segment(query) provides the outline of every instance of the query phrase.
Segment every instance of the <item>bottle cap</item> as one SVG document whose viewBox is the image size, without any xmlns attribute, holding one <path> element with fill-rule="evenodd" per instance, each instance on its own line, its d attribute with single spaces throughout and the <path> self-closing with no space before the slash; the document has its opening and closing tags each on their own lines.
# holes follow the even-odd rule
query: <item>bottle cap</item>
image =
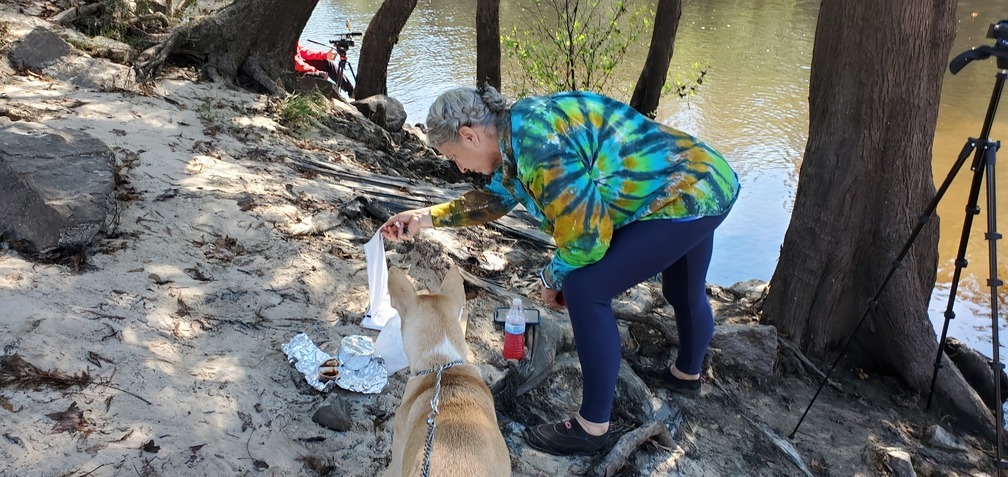
<svg viewBox="0 0 1008 477">
<path fill-rule="evenodd" d="M 512 304 L 516 306 L 520 306 L 522 305 L 522 301 L 520 298 L 516 297 L 512 299 Z"/>
</svg>

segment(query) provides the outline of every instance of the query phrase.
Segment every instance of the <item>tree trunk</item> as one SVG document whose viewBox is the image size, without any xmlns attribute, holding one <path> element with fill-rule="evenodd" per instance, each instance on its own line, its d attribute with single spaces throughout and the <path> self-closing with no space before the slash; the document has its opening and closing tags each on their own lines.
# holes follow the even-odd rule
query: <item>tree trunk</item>
<svg viewBox="0 0 1008 477">
<path fill-rule="evenodd" d="M 875 2 L 823 0 L 818 18 L 810 81 L 810 128 L 792 216 L 764 308 L 764 320 L 773 324 L 811 356 L 837 351 L 851 333 L 922 211 L 935 193 L 930 161 L 943 75 L 955 31 L 956 0 L 882 0 Z M 872 368 L 897 374 L 914 390 L 928 392 L 938 343 L 926 309 L 935 280 L 937 260 L 937 223 L 931 221 L 925 228 L 886 288 L 877 307 L 854 336 L 846 356 Z M 974 429 L 993 436 L 993 419 L 953 365 L 940 371 L 935 396 Z"/>
<path fill-rule="evenodd" d="M 179 28 L 163 42 L 141 54 L 136 64 L 139 79 L 148 79 L 155 76 L 166 60 L 173 58 L 200 65 L 204 73 L 212 79 L 232 82 L 249 81 L 274 94 L 281 94 L 295 82 L 293 59 L 298 36 L 306 24 L 319 0 L 236 0 L 215 14 Z"/>
<path fill-rule="evenodd" d="M 682 10 L 682 0 L 659 0 L 655 15 L 653 34 L 647 57 L 631 98 L 629 105 L 639 112 L 650 117 L 654 117 L 666 79 L 674 48 L 674 43 Z"/>
<path fill-rule="evenodd" d="M 500 0 L 477 0 L 476 31 L 477 31 L 476 82 L 478 87 L 489 85 L 499 90 L 501 86 L 501 55 L 499 17 L 499 10 Z"/>
<path fill-rule="evenodd" d="M 355 98 L 362 99 L 378 94 L 387 94 L 387 71 L 393 47 L 398 41 L 400 32 L 417 4 L 417 0 L 385 0 L 374 15 L 367 28 L 361 44 L 358 77 L 358 83 L 355 90 Z"/>
</svg>

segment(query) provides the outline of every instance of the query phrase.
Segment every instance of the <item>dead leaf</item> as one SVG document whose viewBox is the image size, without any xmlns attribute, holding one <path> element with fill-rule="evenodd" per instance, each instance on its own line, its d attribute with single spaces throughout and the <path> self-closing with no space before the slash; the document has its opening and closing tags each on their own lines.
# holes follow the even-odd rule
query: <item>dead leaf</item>
<svg viewBox="0 0 1008 477">
<path fill-rule="evenodd" d="M 6 397 L 2 396 L 0 396 L 0 407 L 1 407 L 9 412 L 14 413 L 16 412 L 11 404 Z"/>
<path fill-rule="evenodd" d="M 213 281 L 214 278 L 206 274 L 201 270 L 197 268 L 193 267 L 191 268 L 186 268 L 184 271 L 192 278 L 199 281 L 206 282 Z"/>
<path fill-rule="evenodd" d="M 249 414 L 239 411 L 238 415 L 242 422 L 242 432 L 244 432 L 248 429 L 254 427 L 251 416 Z"/>
<path fill-rule="evenodd" d="M 238 206 L 241 211 L 248 211 L 253 209 L 255 205 L 253 198 L 248 196 L 242 198 L 237 201 Z"/>
<path fill-rule="evenodd" d="M 170 188 L 153 199 L 156 202 L 165 201 L 172 198 L 176 197 L 179 193 L 179 189 L 175 188 Z"/>
<path fill-rule="evenodd" d="M 10 435 L 9 433 L 5 433 L 4 432 L 3 437 L 13 444 L 21 446 L 23 448 L 25 447 L 22 440 L 19 437 Z"/>
<path fill-rule="evenodd" d="M 154 273 L 150 273 L 149 277 L 155 284 L 160 285 L 168 284 L 174 282 L 171 280 L 165 280 L 163 279 L 158 275 Z"/>
<path fill-rule="evenodd" d="M 145 443 L 141 448 L 144 452 L 156 453 L 160 450 L 160 446 L 155 445 L 153 438 L 151 440 Z"/>
<path fill-rule="evenodd" d="M 178 309 L 175 313 L 179 316 L 189 316 L 191 311 L 190 307 L 179 297 L 177 300 Z"/>
<path fill-rule="evenodd" d="M 51 430 L 52 433 L 65 432 L 72 434 L 78 432 L 87 433 L 87 429 L 90 425 L 85 418 L 83 411 L 78 408 L 76 402 L 73 402 L 66 411 L 48 414 L 45 415 L 56 422 Z"/>
</svg>

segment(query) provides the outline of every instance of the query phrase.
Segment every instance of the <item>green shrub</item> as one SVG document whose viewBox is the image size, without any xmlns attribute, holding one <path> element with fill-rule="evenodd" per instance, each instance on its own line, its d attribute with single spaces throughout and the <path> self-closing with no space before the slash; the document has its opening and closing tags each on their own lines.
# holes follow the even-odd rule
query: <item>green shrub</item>
<svg viewBox="0 0 1008 477">
<path fill-rule="evenodd" d="M 294 130 L 300 130 L 309 127 L 315 121 L 320 121 L 324 120 L 327 114 L 327 103 L 328 99 L 318 91 L 305 94 L 292 94 L 283 100 L 279 110 L 280 119 L 282 124 Z"/>
<path fill-rule="evenodd" d="M 515 62 L 518 72 L 511 75 L 517 97 L 571 90 L 588 90 L 605 93 L 610 89 L 614 70 L 619 65 L 628 49 L 644 31 L 650 31 L 653 15 L 648 5 L 631 8 L 623 0 L 534 0 L 524 17 L 525 27 L 513 26 L 510 34 L 502 35 L 502 43 L 508 57 Z"/>
</svg>

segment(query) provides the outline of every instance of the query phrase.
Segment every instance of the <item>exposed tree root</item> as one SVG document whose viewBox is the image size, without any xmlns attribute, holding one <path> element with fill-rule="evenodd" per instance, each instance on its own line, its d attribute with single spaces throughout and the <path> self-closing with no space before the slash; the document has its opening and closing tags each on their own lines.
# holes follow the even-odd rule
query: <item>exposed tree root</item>
<svg viewBox="0 0 1008 477">
<path fill-rule="evenodd" d="M 826 374 L 820 370 L 804 355 L 797 346 L 789 340 L 781 336 L 778 336 L 779 343 L 793 353 L 796 358 L 810 371 L 816 374 L 821 379 L 826 379 Z M 843 393 L 844 389 L 839 384 L 832 380 L 828 380 L 827 383 L 833 388 Z"/>
<path fill-rule="evenodd" d="M 162 42 L 149 48 L 141 53 L 136 60 L 134 67 L 138 81 L 148 81 L 156 76 L 180 41 L 191 33 L 193 26 L 187 25 L 177 29 L 172 33 Z"/>
<path fill-rule="evenodd" d="M 753 416 L 748 407 L 717 380 L 713 380 L 714 384 L 720 389 L 735 406 L 739 410 L 739 414 L 752 426 L 763 434 L 765 438 L 785 456 L 801 473 L 807 477 L 816 477 L 805 463 L 798 451 L 791 442 L 779 435 L 764 422 Z"/>
<path fill-rule="evenodd" d="M 591 475 L 602 477 L 614 476 L 625 464 L 634 451 L 644 443 L 654 440 L 657 444 L 666 448 L 673 448 L 676 444 L 664 422 L 652 421 L 624 434 L 600 463 L 595 466 Z"/>
<path fill-rule="evenodd" d="M 270 76 L 261 66 L 258 61 L 254 56 L 249 56 L 243 65 L 242 72 L 249 76 L 270 93 L 275 96 L 283 96 L 287 94 L 285 88 L 274 80 Z"/>
</svg>

